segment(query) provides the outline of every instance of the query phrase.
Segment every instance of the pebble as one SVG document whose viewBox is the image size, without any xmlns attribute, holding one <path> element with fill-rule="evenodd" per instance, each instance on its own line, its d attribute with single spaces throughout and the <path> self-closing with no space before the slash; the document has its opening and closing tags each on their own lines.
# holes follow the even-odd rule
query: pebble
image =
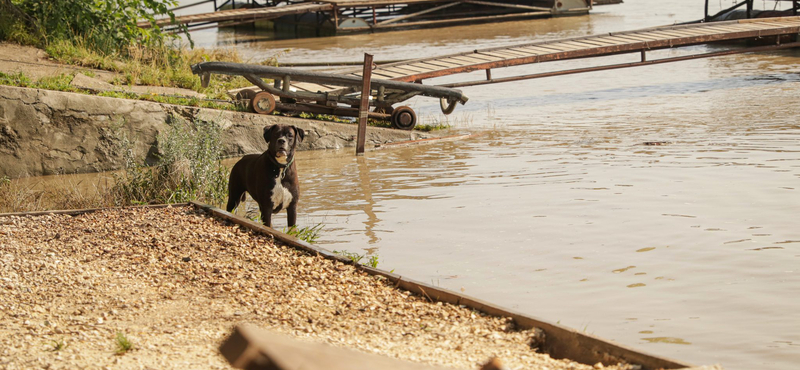
<svg viewBox="0 0 800 370">
<path fill-rule="evenodd" d="M 40 350 L 48 339 L 68 341 L 67 354 L 52 367 L 67 368 L 161 369 L 207 368 L 229 369 L 216 350 L 235 324 L 243 320 L 280 333 L 294 333 L 299 339 L 336 345 L 420 363 L 471 370 L 502 353 L 504 365 L 511 369 L 590 370 L 597 368 L 537 353 L 528 346 L 537 333 L 533 330 L 509 330 L 510 318 L 488 317 L 462 306 L 433 303 L 344 264 L 308 255 L 274 243 L 272 239 L 209 217 L 191 207 L 112 209 L 74 216 L 54 215 L 14 218 L 0 229 L 6 236 L 0 246 L 2 286 L 13 294 L 0 294 L 0 306 L 15 313 L 0 318 L 0 345 L 1 363 L 8 368 L 27 368 L 48 356 Z M 64 338 L 26 333 L 33 323 L 47 320 L 53 324 L 52 332 Z M 135 349 L 120 356 L 114 356 L 118 332 L 132 342 Z M 626 364 L 603 367 L 610 370 L 631 370 L 636 367 Z M 28 286 L 36 288 L 33 294 L 19 294 Z M 57 273 L 52 267 L 55 260 L 59 261 Z M 59 234 L 60 238 L 51 240 L 46 236 Z"/>
</svg>

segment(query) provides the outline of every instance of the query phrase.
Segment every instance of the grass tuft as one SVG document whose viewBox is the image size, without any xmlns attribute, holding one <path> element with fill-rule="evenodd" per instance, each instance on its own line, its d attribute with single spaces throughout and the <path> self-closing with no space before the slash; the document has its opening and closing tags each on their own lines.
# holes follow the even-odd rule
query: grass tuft
<svg viewBox="0 0 800 370">
<path fill-rule="evenodd" d="M 281 231 L 294 237 L 312 244 L 316 242 L 323 227 L 323 223 L 319 223 L 315 225 L 310 227 L 305 227 L 299 228 L 294 226 L 287 228 L 289 229 L 285 228 Z"/>
<path fill-rule="evenodd" d="M 365 258 L 367 254 L 359 254 L 354 252 L 350 252 L 342 250 L 343 251 L 338 251 L 334 250 L 333 253 L 348 258 L 355 264 L 359 264 L 361 260 Z M 362 265 L 374 268 L 377 268 L 379 263 L 379 256 L 374 254 Z"/>
<path fill-rule="evenodd" d="M 123 355 L 128 352 L 134 349 L 133 343 L 121 332 L 117 332 L 115 339 L 115 343 L 117 348 L 115 353 L 118 355 Z"/>
<path fill-rule="evenodd" d="M 64 340 L 60 340 L 50 340 L 49 344 L 49 348 L 47 350 L 51 352 L 57 352 L 67 348 L 68 346 Z"/>
</svg>

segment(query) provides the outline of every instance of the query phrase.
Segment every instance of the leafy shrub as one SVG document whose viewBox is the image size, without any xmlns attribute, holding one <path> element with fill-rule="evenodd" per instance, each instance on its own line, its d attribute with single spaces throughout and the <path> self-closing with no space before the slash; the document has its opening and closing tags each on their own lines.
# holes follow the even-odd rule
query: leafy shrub
<svg viewBox="0 0 800 370">
<path fill-rule="evenodd" d="M 170 130 L 158 136 L 158 160 L 151 166 L 134 158 L 131 144 L 123 134 L 121 145 L 125 151 L 125 173 L 116 177 L 114 191 L 117 204 L 177 203 L 197 200 L 220 206 L 226 199 L 227 193 L 228 171 L 221 163 L 221 127 L 214 122 L 197 120 L 190 124 L 174 118 L 170 122 Z"/>
<path fill-rule="evenodd" d="M 169 9 L 177 4 L 177 0 L 107 0 L 103 1 L 89 0 L 52 0 L 48 1 L 30 0 L 2 0 L 1 6 L 10 22 L 0 34 L 3 39 L 26 43 L 31 40 L 19 40 L 25 34 L 24 30 L 41 44 L 47 45 L 58 40 L 84 40 L 92 45 L 93 49 L 105 54 L 112 54 L 120 52 L 133 45 L 159 45 L 176 36 L 164 32 L 155 24 L 155 20 L 166 16 L 174 19 L 174 15 Z M 136 23 L 141 20 L 150 22 L 152 26 L 148 28 L 139 28 Z"/>
</svg>

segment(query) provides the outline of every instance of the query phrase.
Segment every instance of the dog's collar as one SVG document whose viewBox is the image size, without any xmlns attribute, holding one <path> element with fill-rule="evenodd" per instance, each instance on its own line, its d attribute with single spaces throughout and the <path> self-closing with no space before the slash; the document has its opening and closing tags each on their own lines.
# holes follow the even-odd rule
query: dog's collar
<svg viewBox="0 0 800 370">
<path fill-rule="evenodd" d="M 283 164 L 277 161 L 276 158 L 270 155 L 269 156 L 270 160 L 276 165 L 281 168 L 285 168 L 289 166 L 293 163 L 294 157 L 290 157 L 286 164 Z"/>
<path fill-rule="evenodd" d="M 268 155 L 269 159 L 278 167 L 278 175 L 277 173 L 275 177 L 280 177 L 282 180 L 285 176 L 287 166 L 288 167 L 292 164 L 294 160 L 293 156 L 289 158 L 288 162 L 285 164 L 283 164 L 277 161 L 275 157 Z"/>
</svg>

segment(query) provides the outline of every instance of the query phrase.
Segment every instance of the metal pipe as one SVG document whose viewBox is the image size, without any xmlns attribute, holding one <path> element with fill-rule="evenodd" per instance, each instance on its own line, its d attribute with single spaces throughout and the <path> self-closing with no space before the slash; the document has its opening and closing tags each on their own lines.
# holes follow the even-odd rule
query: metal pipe
<svg viewBox="0 0 800 370">
<path fill-rule="evenodd" d="M 338 86 L 360 86 L 362 81 L 360 77 L 298 70 L 286 68 L 223 62 L 204 62 L 196 64 L 191 67 L 193 73 L 198 75 L 207 72 L 239 76 L 250 75 L 269 78 L 284 78 L 283 91 L 287 91 L 287 82 L 284 76 L 296 81 L 323 84 L 330 84 Z M 391 80 L 373 79 L 372 86 L 384 86 L 388 89 L 414 92 L 418 94 L 435 97 L 446 97 L 458 100 L 465 103 L 469 98 L 459 90 L 451 89 L 429 85 L 416 84 Z"/>
</svg>

